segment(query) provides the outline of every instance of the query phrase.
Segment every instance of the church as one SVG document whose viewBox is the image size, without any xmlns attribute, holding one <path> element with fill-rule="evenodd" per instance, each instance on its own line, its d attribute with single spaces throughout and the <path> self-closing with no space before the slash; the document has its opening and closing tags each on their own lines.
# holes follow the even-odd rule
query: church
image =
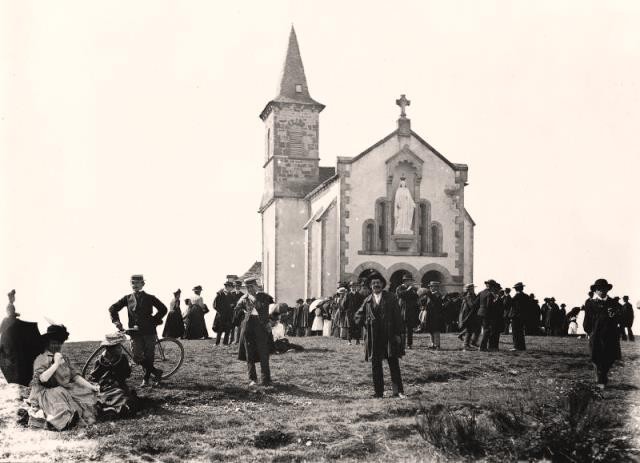
<svg viewBox="0 0 640 463">
<path fill-rule="evenodd" d="M 262 285 L 276 300 L 292 304 L 299 298 L 322 297 L 334 294 L 339 282 L 382 276 L 392 291 L 408 273 L 421 285 L 437 279 L 445 292 L 461 291 L 464 283 L 473 282 L 473 237 L 475 224 L 464 205 L 469 166 L 451 162 L 411 129 L 411 122 L 405 113 L 410 101 L 403 95 L 395 102 L 400 108 L 400 116 L 393 131 L 353 157 L 338 157 L 335 168 L 320 166 L 319 135 L 319 117 L 325 106 L 312 98 L 307 83 L 296 34 L 292 27 L 277 96 L 267 103 L 260 115 L 265 127 L 264 190 L 259 211 L 262 223 Z"/>
</svg>

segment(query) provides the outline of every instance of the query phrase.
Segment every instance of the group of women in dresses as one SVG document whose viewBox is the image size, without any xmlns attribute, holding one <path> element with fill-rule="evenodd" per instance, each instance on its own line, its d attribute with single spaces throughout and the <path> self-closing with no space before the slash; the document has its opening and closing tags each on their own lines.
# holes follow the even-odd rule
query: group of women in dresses
<svg viewBox="0 0 640 463">
<path fill-rule="evenodd" d="M 180 306 L 180 300 L 181 290 L 179 289 L 174 293 L 174 297 L 170 304 L 169 310 L 163 331 L 163 337 L 167 337 L 189 339 L 208 339 L 209 335 L 205 320 L 205 314 L 209 312 L 208 307 L 203 303 L 201 297 L 196 300 L 189 299 L 185 299 L 185 303 L 187 307 L 186 313 L 183 316 Z"/>
<path fill-rule="evenodd" d="M 337 292 L 333 297 L 317 300 L 310 305 L 310 309 L 312 312 L 313 320 L 311 326 L 312 335 L 336 337 L 348 341 L 350 344 L 352 340 L 360 341 L 360 328 L 355 325 L 354 317 L 357 303 L 350 303 L 349 296 L 353 297 L 353 293 L 349 293 L 345 287 L 340 287 Z"/>
<path fill-rule="evenodd" d="M 126 380 L 131 373 L 130 365 L 121 348 L 121 344 L 126 338 L 121 334 L 109 335 L 102 344 L 105 348 L 86 379 L 76 370 L 67 356 L 61 353 L 62 344 L 68 339 L 69 333 L 64 325 L 50 325 L 42 338 L 44 350 L 33 362 L 33 376 L 29 398 L 29 424 L 34 427 L 59 430 L 65 430 L 78 425 L 91 425 L 101 416 L 111 418 L 128 416 L 136 413 L 137 399 L 134 393 L 126 386 Z"/>
</svg>

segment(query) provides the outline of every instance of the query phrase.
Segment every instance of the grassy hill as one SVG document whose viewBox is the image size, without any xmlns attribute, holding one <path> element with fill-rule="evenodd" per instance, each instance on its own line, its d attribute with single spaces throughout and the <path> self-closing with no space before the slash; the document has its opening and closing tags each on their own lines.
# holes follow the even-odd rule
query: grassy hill
<svg viewBox="0 0 640 463">
<path fill-rule="evenodd" d="M 283 461 L 352 460 L 383 461 L 454 461 L 467 460 L 506 461 L 548 458 L 555 461 L 629 461 L 640 458 L 638 451 L 638 375 L 640 363 L 640 343 L 623 343 L 623 362 L 612 371 L 611 387 L 601 393 L 595 390 L 586 339 L 529 337 L 527 353 L 509 353 L 510 337 L 502 336 L 501 353 L 461 352 L 455 335 L 443 335 L 443 351 L 427 351 L 427 338 L 418 334 L 415 347 L 400 361 L 407 399 L 390 399 L 389 373 L 385 365 L 385 399 L 372 399 L 370 364 L 364 362 L 362 348 L 331 338 L 291 338 L 305 347 L 306 351 L 272 356 L 273 389 L 249 388 L 245 364 L 236 360 L 237 346 L 215 346 L 213 340 L 185 341 L 186 359 L 182 369 L 159 388 L 142 392 L 147 407 L 137 418 L 113 422 L 101 422 L 87 429 L 59 433 L 13 428 L 8 422 L 0 430 L 2 441 L 0 461 Z M 79 367 L 98 343 L 68 343 L 63 348 Z"/>
</svg>

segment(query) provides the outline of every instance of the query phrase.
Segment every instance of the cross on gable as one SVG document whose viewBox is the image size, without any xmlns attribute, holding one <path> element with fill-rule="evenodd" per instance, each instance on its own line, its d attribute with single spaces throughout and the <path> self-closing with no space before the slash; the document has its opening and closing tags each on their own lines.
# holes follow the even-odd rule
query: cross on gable
<svg viewBox="0 0 640 463">
<path fill-rule="evenodd" d="M 402 94 L 400 98 L 396 100 L 396 104 L 401 108 L 401 115 L 399 115 L 403 118 L 406 117 L 406 113 L 405 108 L 410 105 L 410 101 L 406 98 L 405 94 Z"/>
</svg>

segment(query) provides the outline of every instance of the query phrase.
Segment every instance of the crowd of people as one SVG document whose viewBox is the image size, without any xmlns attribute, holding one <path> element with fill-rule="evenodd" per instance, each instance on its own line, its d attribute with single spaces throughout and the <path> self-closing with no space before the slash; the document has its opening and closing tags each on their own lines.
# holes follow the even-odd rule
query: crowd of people
<svg viewBox="0 0 640 463">
<path fill-rule="evenodd" d="M 404 392 L 399 360 L 413 347 L 413 333 L 428 333 L 431 350 L 441 350 L 440 333 L 457 332 L 464 351 L 475 350 L 494 352 L 499 349 L 501 334 L 512 334 L 512 351 L 525 351 L 527 335 L 563 336 L 577 333 L 577 315 L 584 310 L 583 327 L 589 339 L 591 356 L 595 368 L 597 388 L 605 388 L 612 364 L 621 357 L 620 340 L 634 341 L 632 327 L 634 315 L 628 296 L 610 298 L 612 285 L 603 278 L 595 281 L 584 304 L 567 312 L 565 303 L 558 305 L 552 296 L 539 305 L 535 295 L 524 293 L 525 284 L 519 282 L 513 285 L 514 294 L 494 280 L 484 281 L 485 288 L 476 294 L 474 284 L 465 284 L 463 294 L 444 294 L 438 281 L 432 281 L 422 288 L 407 274 L 395 291 L 385 291 L 386 281 L 380 276 L 339 284 L 334 296 L 317 299 L 298 299 L 293 307 L 278 302 L 260 289 L 256 279 L 228 280 L 216 294 L 212 306 L 215 311 L 212 329 L 216 334 L 215 345 L 238 344 L 238 359 L 247 363 L 248 383 L 254 387 L 258 381 L 256 364 L 260 364 L 261 382 L 266 388 L 272 384 L 269 355 L 305 348 L 290 342 L 287 337 L 328 336 L 339 338 L 349 345 L 364 344 L 364 359 L 371 362 L 374 397 L 383 397 L 383 360 L 387 361 L 391 376 L 393 397 L 404 398 Z M 102 344 L 105 348 L 85 379 L 72 365 L 60 348 L 70 335 L 63 325 L 52 324 L 39 339 L 40 349 L 33 356 L 30 371 L 29 424 L 60 430 L 79 424 L 90 425 L 100 416 L 111 418 L 135 414 L 138 401 L 136 391 L 126 384 L 132 370 L 128 358 L 123 354 L 122 343 L 127 339 L 118 313 L 126 307 L 133 360 L 144 369 L 143 387 L 153 386 L 161 381 L 163 372 L 154 365 L 156 331 L 166 315 L 162 336 L 187 339 L 209 339 L 204 315 L 210 311 L 203 299 L 201 285 L 195 286 L 192 297 L 185 299 L 186 312 L 180 310 L 181 290 L 175 291 L 169 309 L 156 297 L 143 291 L 145 281 L 143 275 L 132 275 L 131 282 L 132 291 L 118 300 L 107 310 L 118 332 L 106 336 Z M 7 315 L 0 326 L 0 365 L 9 382 L 24 382 L 24 374 L 14 374 L 18 352 L 24 356 L 24 349 L 15 349 L 16 339 L 25 342 L 15 331 L 30 324 L 20 320 L 15 308 L 15 289 L 8 294 Z"/>
</svg>

